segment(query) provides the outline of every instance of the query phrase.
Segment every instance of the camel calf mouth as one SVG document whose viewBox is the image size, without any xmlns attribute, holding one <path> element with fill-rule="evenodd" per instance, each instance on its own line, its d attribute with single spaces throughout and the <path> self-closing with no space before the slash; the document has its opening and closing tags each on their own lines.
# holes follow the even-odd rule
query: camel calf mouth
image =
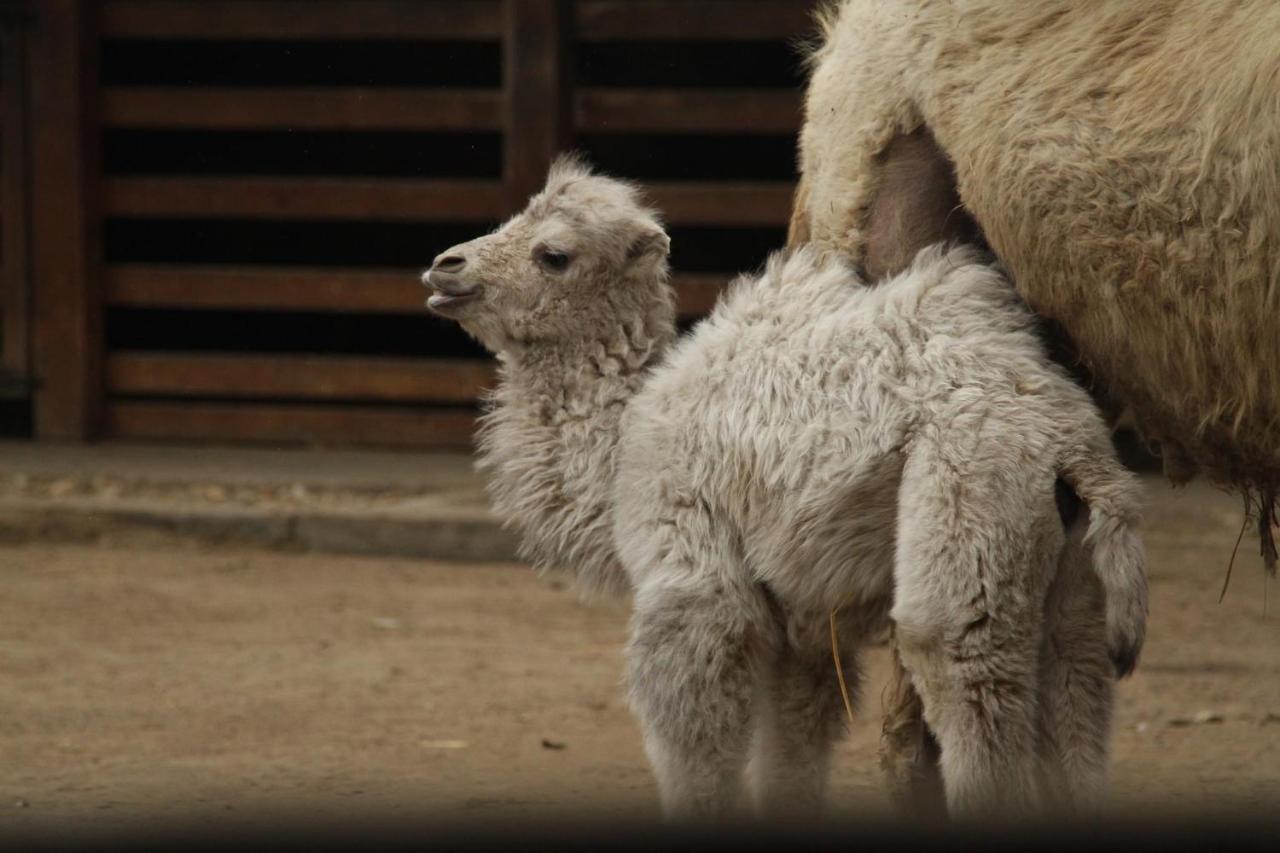
<svg viewBox="0 0 1280 853">
<path fill-rule="evenodd" d="M 448 318 L 453 319 L 458 309 L 475 301 L 480 292 L 476 291 L 471 293 L 459 295 L 453 295 L 442 293 L 436 293 L 430 296 L 426 303 L 427 307 L 434 312 Z"/>
<path fill-rule="evenodd" d="M 452 274 L 434 268 L 422 274 L 422 283 L 433 291 L 427 300 L 426 305 L 433 312 L 451 319 L 455 318 L 458 309 L 476 300 L 482 291 L 480 285 L 474 282 L 465 281 Z"/>
</svg>

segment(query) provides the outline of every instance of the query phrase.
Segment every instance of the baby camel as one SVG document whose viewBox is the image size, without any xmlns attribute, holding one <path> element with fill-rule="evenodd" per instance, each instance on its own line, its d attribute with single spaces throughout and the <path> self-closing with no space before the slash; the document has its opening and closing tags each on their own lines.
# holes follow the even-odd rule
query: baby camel
<svg viewBox="0 0 1280 853">
<path fill-rule="evenodd" d="M 927 248 L 905 273 L 872 289 L 862 285 L 844 263 L 806 251 L 772 258 L 761 276 L 741 278 L 704 323 L 676 344 L 665 232 L 630 185 L 594 174 L 576 159 L 560 159 L 528 207 L 493 234 L 452 247 L 425 274 L 433 311 L 456 320 L 498 357 L 501 377 L 482 427 L 480 461 L 497 511 L 517 526 L 532 561 L 569 567 L 584 591 L 634 593 L 628 668 L 631 698 L 668 815 L 715 816 L 734 808 L 748 764 L 758 806 L 785 812 L 821 806 L 831 745 L 842 728 L 842 704 L 831 654 L 831 611 L 848 681 L 856 683 L 858 650 L 890 626 L 939 742 L 948 805 L 958 815 L 1094 805 L 1104 786 L 1112 673 L 1131 670 L 1142 643 L 1147 601 L 1135 482 L 1116 459 L 1106 427 L 1086 394 L 1049 361 L 1009 281 L 969 249 Z M 1059 476 L 1085 500 L 1089 512 L 1064 531 L 1054 500 Z"/>
</svg>

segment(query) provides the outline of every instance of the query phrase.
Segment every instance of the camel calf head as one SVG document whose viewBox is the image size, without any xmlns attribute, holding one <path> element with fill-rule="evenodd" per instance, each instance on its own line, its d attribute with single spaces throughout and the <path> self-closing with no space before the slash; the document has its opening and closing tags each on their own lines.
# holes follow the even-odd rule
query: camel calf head
<svg viewBox="0 0 1280 853">
<path fill-rule="evenodd" d="M 500 353 L 542 341 L 569 341 L 593 335 L 603 324 L 638 315 L 637 309 L 670 307 L 666 283 L 669 241 L 655 213 L 641 204 L 638 191 L 630 184 L 595 174 L 577 157 L 561 157 L 552 166 L 544 189 L 532 198 L 525 209 L 491 234 L 452 247 L 439 254 L 421 279 L 432 292 L 427 306 L 438 315 L 457 320 L 464 329 L 492 351 Z"/>
</svg>

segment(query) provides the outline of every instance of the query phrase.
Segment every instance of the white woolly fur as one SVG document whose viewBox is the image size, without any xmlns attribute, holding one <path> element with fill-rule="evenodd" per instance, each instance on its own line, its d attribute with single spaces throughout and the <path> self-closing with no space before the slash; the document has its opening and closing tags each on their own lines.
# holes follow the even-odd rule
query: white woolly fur
<svg viewBox="0 0 1280 853">
<path fill-rule="evenodd" d="M 1034 320 L 1005 276 L 972 249 L 931 247 L 902 275 L 868 288 L 842 260 L 810 250 L 772 257 L 761 274 L 739 278 L 708 319 L 676 345 L 662 228 L 627 184 L 594 175 L 577 161 L 561 161 L 529 208 L 494 234 L 449 250 L 484 289 L 454 316 L 500 357 L 500 380 L 481 434 L 481 458 L 497 511 L 517 526 L 532 560 L 568 569 L 587 592 L 634 590 L 635 609 L 628 655 L 630 692 L 668 814 L 715 815 L 733 807 L 748 757 L 757 801 L 769 809 L 810 809 L 821 801 L 827 761 L 842 713 L 830 657 L 827 617 L 838 607 L 837 635 L 849 679 L 856 683 L 858 650 L 891 624 L 942 749 L 948 801 L 958 813 L 1095 803 L 1103 787 L 1113 661 L 1124 672 L 1141 646 L 1147 603 L 1134 480 L 1115 459 L 1106 426 L 1087 395 L 1049 360 L 1034 332 Z M 1090 521 L 1064 532 L 1053 497 L 1060 476 L 1089 504 Z"/>
</svg>

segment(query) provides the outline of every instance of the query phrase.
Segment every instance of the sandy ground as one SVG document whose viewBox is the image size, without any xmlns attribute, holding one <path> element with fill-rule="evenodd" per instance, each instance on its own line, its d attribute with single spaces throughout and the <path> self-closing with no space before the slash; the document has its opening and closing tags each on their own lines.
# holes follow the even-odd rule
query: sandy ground
<svg viewBox="0 0 1280 853">
<path fill-rule="evenodd" d="M 582 605 L 558 583 L 539 579 L 520 566 L 442 564 L 408 560 L 220 551 L 133 541 L 104 547 L 36 545 L 0 547 L 5 590 L 0 604 L 0 829 L 129 827 L 167 818 L 216 821 L 227 816 L 386 814 L 418 818 L 435 815 L 498 821 L 537 815 L 655 815 L 655 794 L 620 686 L 626 608 Z M 1168 806 L 1186 812 L 1231 805 L 1274 813 L 1280 796 L 1280 604 L 1272 582 L 1270 616 L 1264 616 L 1264 587 L 1255 547 L 1243 547 L 1224 603 L 1216 601 L 1240 521 L 1236 502 L 1202 488 L 1176 494 L 1154 481 L 1148 536 L 1154 612 L 1140 672 L 1120 687 L 1114 742 L 1116 809 Z M 842 810 L 881 812 L 887 807 L 875 760 L 886 653 L 874 650 L 862 718 L 839 751 L 832 800 Z"/>
</svg>

